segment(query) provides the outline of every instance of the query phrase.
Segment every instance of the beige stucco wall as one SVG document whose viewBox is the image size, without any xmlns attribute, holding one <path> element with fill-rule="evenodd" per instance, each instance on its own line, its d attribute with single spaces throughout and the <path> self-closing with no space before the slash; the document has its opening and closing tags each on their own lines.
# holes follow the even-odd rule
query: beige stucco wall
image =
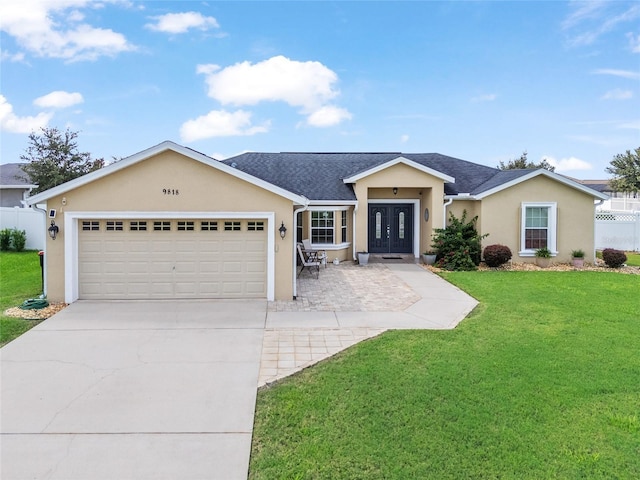
<svg viewBox="0 0 640 480">
<path fill-rule="evenodd" d="M 594 262 L 594 198 L 589 195 L 544 176 L 540 176 L 487 197 L 478 203 L 480 207 L 481 233 L 490 235 L 483 240 L 483 246 L 494 244 L 503 244 L 509 246 L 513 255 L 513 261 L 526 262 L 535 262 L 535 257 L 520 257 L 521 209 L 522 202 L 557 202 L 557 245 L 558 255 L 552 261 L 557 262 L 570 262 L 572 250 L 581 249 L 585 251 L 585 261 Z"/>
<path fill-rule="evenodd" d="M 291 201 L 226 173 L 172 151 L 166 151 L 47 201 L 47 209 L 57 208 L 56 224 L 60 225 L 60 234 L 55 241 L 47 239 L 47 293 L 50 301 L 63 301 L 65 296 L 64 285 L 64 239 L 65 233 L 64 212 L 114 212 L 121 211 L 132 212 L 275 212 L 275 223 L 270 227 L 276 229 L 275 244 L 275 299 L 288 300 L 292 298 L 293 243 L 295 239 L 292 216 L 293 209 Z M 280 238 L 277 230 L 283 220 L 289 231 L 284 240 Z M 164 195 L 163 189 L 179 190 L 179 195 Z"/>
<path fill-rule="evenodd" d="M 361 179 L 353 186 L 358 200 L 358 209 L 356 213 L 356 240 L 355 251 L 363 251 L 368 249 L 368 199 L 388 199 L 392 200 L 403 199 L 419 200 L 419 225 L 413 226 L 420 229 L 420 253 L 430 248 L 432 234 L 434 228 L 442 228 L 444 185 L 443 180 L 404 164 L 400 163 Z M 429 208 L 430 216 L 429 221 L 425 222 L 424 217 L 425 208 Z M 394 187 L 399 189 L 395 196 L 392 191 Z"/>
</svg>

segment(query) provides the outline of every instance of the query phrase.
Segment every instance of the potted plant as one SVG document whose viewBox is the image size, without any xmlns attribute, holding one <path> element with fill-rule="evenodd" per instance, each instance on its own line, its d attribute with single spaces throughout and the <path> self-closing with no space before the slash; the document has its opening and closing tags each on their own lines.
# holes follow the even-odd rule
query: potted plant
<svg viewBox="0 0 640 480">
<path fill-rule="evenodd" d="M 572 265 L 576 268 L 583 268 L 584 266 L 584 261 L 585 253 L 582 249 L 572 250 Z"/>
<path fill-rule="evenodd" d="M 369 260 L 369 253 L 365 251 L 361 252 L 359 252 L 357 253 L 358 257 L 358 261 L 359 265 L 367 265 Z"/>
<path fill-rule="evenodd" d="M 431 265 L 435 264 L 436 259 L 437 255 L 437 252 L 429 250 L 423 253 L 422 256 L 423 263 L 426 265 Z"/>
<path fill-rule="evenodd" d="M 539 267 L 543 268 L 547 268 L 550 264 L 551 260 L 551 251 L 547 247 L 543 247 L 535 250 L 536 263 Z"/>
</svg>

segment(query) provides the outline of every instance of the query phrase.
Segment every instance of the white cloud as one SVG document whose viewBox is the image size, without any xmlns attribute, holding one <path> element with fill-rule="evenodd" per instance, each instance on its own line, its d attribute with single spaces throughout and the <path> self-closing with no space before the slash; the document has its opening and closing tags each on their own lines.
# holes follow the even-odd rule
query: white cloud
<svg viewBox="0 0 640 480">
<path fill-rule="evenodd" d="M 563 21 L 562 26 L 563 30 L 573 30 L 569 39 L 569 46 L 585 46 L 593 44 L 599 37 L 613 30 L 623 23 L 629 22 L 633 22 L 640 17 L 640 6 L 634 5 L 627 8 L 627 4 L 622 2 L 601 1 L 589 2 L 575 1 L 570 3 L 570 8 L 573 8 L 573 12 Z"/>
<path fill-rule="evenodd" d="M 21 48 L 37 56 L 64 59 L 70 62 L 84 60 L 94 60 L 101 56 L 114 56 L 122 52 L 135 50 L 135 46 L 129 43 L 125 36 L 110 29 L 97 28 L 82 22 L 84 17 L 79 8 L 99 8 L 105 4 L 101 2 L 92 2 L 88 0 L 67 0 L 54 2 L 45 0 L 23 0 L 19 1 L 7 1 L 0 3 L 1 30 L 13 37 Z"/>
<path fill-rule="evenodd" d="M 35 99 L 33 104 L 42 108 L 65 108 L 85 102 L 81 94 L 76 92 L 72 93 L 61 91 L 55 91 Z"/>
<path fill-rule="evenodd" d="M 402 143 L 406 143 L 409 139 L 410 138 L 409 135 L 405 134 L 403 134 L 400 139 L 401 144 Z"/>
<path fill-rule="evenodd" d="M 312 126 L 319 127 L 327 127 L 339 124 L 344 120 L 352 119 L 352 115 L 345 109 L 330 105 L 328 105 L 320 108 L 308 116 L 307 123 Z"/>
<path fill-rule="evenodd" d="M 607 100 L 625 100 L 633 98 L 633 92 L 629 90 L 615 89 L 605 93 L 600 99 Z"/>
<path fill-rule="evenodd" d="M 497 99 L 497 94 L 486 94 L 478 96 L 472 98 L 471 101 L 475 103 L 486 102 L 488 102 L 493 101 Z"/>
<path fill-rule="evenodd" d="M 623 129 L 631 129 L 640 130 L 640 120 L 636 120 L 636 121 L 627 122 L 619 124 L 616 128 Z"/>
<path fill-rule="evenodd" d="M 308 115 L 307 124 L 314 126 L 323 126 L 334 125 L 352 116 L 346 109 L 330 105 L 330 101 L 339 95 L 339 91 L 335 88 L 338 78 L 334 72 L 319 62 L 315 61 L 300 62 L 281 56 L 277 56 L 254 64 L 247 61 L 223 68 L 213 64 L 197 66 L 197 73 L 205 74 L 208 87 L 208 96 L 218 101 L 223 105 L 248 106 L 267 101 L 274 102 L 284 102 L 293 107 L 300 107 L 300 113 Z"/>
<path fill-rule="evenodd" d="M 575 157 L 563 158 L 558 160 L 553 157 L 549 156 L 545 156 L 540 160 L 544 159 L 555 168 L 557 172 L 569 171 L 578 170 L 589 170 L 593 168 L 591 164 Z"/>
<path fill-rule="evenodd" d="M 629 40 L 629 44 L 631 52 L 636 53 L 640 53 L 640 34 L 636 35 L 632 33 L 627 33 L 627 37 Z"/>
<path fill-rule="evenodd" d="M 180 136 L 183 141 L 188 142 L 215 137 L 238 136 L 249 136 L 258 133 L 264 133 L 268 131 L 269 123 L 265 123 L 259 126 L 252 126 L 251 119 L 251 112 L 240 110 L 234 112 L 230 112 L 223 110 L 213 110 L 206 115 L 198 117 L 195 119 L 186 121 L 180 128 Z"/>
<path fill-rule="evenodd" d="M 593 71 L 592 70 L 592 74 L 606 75 L 610 75 L 635 80 L 640 79 L 640 73 L 636 71 L 632 71 L 615 69 L 598 69 Z"/>
<path fill-rule="evenodd" d="M 44 127 L 46 127 L 53 116 L 53 113 L 46 113 L 42 112 L 35 116 L 18 117 L 13 111 L 13 107 L 6 99 L 3 95 L 0 95 L 0 130 L 15 133 L 27 134 Z"/>
<path fill-rule="evenodd" d="M 149 23 L 144 26 L 150 30 L 175 34 L 182 33 L 186 33 L 189 29 L 194 28 L 205 31 L 212 28 L 220 28 L 217 20 L 213 17 L 204 17 L 201 13 L 192 11 L 181 13 L 171 13 L 159 16 L 151 17 L 156 23 Z"/>
</svg>

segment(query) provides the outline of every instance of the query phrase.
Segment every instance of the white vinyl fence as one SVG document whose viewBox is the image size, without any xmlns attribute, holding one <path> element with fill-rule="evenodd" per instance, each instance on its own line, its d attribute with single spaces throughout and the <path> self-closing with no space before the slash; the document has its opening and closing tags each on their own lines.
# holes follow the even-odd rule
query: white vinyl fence
<svg viewBox="0 0 640 480">
<path fill-rule="evenodd" d="M 595 243 L 596 249 L 612 248 L 629 251 L 640 251 L 640 212 L 597 212 L 595 219 Z"/>
<path fill-rule="evenodd" d="M 15 228 L 26 232 L 26 249 L 31 250 L 40 250 L 44 249 L 46 237 L 46 221 L 45 214 L 28 208 L 12 207 L 0 207 L 0 230 L 6 228 L 11 229 Z"/>
</svg>

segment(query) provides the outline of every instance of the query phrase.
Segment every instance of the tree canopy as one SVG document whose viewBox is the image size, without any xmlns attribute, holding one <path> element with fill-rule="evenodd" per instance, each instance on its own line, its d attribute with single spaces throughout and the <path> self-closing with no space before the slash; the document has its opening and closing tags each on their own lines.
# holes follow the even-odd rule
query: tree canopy
<svg viewBox="0 0 640 480">
<path fill-rule="evenodd" d="M 544 159 L 538 164 L 528 161 L 527 157 L 527 153 L 525 150 L 520 157 L 521 158 L 509 160 L 507 163 L 501 161 L 497 167 L 501 170 L 526 169 L 537 169 L 542 168 L 554 172 L 555 168 Z"/>
<path fill-rule="evenodd" d="M 29 144 L 24 154 L 19 157 L 27 163 L 21 168 L 28 176 L 31 183 L 39 185 L 34 193 L 41 192 L 101 168 L 105 165 L 104 159 L 92 159 L 89 152 L 79 152 L 77 142 L 78 133 L 67 128 L 63 133 L 56 128 L 42 128 L 40 133 L 32 132 L 29 136 Z"/>
<path fill-rule="evenodd" d="M 623 154 L 619 154 L 615 155 L 610 163 L 610 166 L 605 169 L 615 177 L 610 181 L 610 185 L 615 191 L 624 192 L 640 192 L 640 146 L 633 151 L 628 150 Z"/>
</svg>

